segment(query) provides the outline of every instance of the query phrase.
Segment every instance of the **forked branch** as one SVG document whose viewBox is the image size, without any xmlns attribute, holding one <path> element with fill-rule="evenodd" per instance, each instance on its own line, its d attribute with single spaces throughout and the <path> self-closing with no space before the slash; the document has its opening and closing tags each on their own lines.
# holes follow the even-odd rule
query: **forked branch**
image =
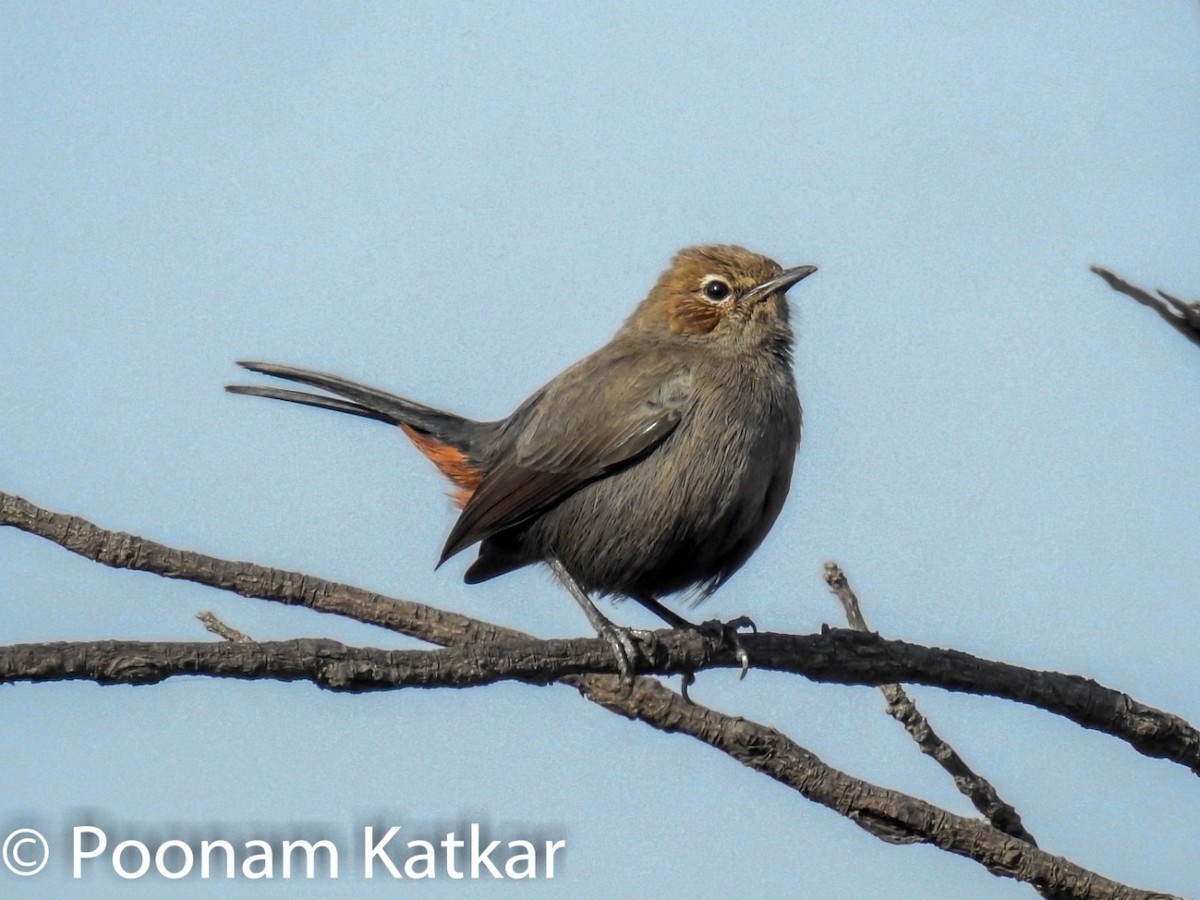
<svg viewBox="0 0 1200 900">
<path fill-rule="evenodd" d="M 451 648 L 446 650 L 388 651 L 349 647 L 328 641 L 186 643 L 101 642 L 18 645 L 0 649 L 0 679 L 51 681 L 77 677 L 102 683 L 152 681 L 183 672 L 221 677 L 305 680 L 340 690 L 480 684 L 505 678 L 534 682 L 562 681 L 609 710 L 668 732 L 687 734 L 790 787 L 808 799 L 835 810 L 879 838 L 894 843 L 930 843 L 981 864 L 990 871 L 1066 897 L 1110 899 L 1168 897 L 1119 884 L 980 821 L 957 816 L 914 797 L 874 785 L 835 769 L 775 729 L 690 703 L 655 680 L 638 676 L 630 688 L 611 674 L 613 659 L 606 644 L 595 640 L 543 641 L 481 621 L 308 576 L 181 551 L 127 534 L 107 531 L 81 519 L 49 512 L 12 495 L 0 494 L 0 524 L 20 528 L 108 566 L 141 570 L 356 619 Z M 756 665 L 838 681 L 878 684 L 882 681 L 923 681 L 957 690 L 972 690 L 997 675 L 999 688 L 987 692 L 1041 706 L 1126 739 L 1144 752 L 1170 758 L 1196 768 L 1200 736 L 1183 720 L 1136 703 L 1125 696 L 1072 676 L 1033 672 L 948 651 L 906 645 L 851 631 L 822 635 L 751 635 L 741 638 Z M 640 667 L 663 673 L 737 663 L 732 652 L 689 632 L 661 632 Z"/>
<path fill-rule="evenodd" d="M 1089 269 L 1105 280 L 1112 289 L 1127 296 L 1157 313 L 1161 318 L 1195 344 L 1200 347 L 1200 303 L 1194 302 L 1190 303 L 1161 290 L 1153 294 L 1144 289 L 1126 281 L 1103 267 L 1094 265 Z"/>
</svg>

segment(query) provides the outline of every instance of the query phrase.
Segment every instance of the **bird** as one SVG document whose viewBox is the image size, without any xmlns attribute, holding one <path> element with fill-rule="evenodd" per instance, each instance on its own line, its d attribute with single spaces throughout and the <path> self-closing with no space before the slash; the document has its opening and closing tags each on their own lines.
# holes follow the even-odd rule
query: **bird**
<svg viewBox="0 0 1200 900">
<path fill-rule="evenodd" d="M 661 602 L 680 593 L 695 604 L 708 597 L 744 565 L 771 529 L 788 494 L 802 427 L 802 412 L 793 371 L 794 334 L 789 315 L 788 290 L 818 269 L 810 264 L 785 269 L 769 258 L 736 245 L 715 244 L 682 248 L 608 342 L 537 389 L 506 418 L 482 422 L 321 371 L 256 361 L 238 361 L 243 369 L 321 390 L 317 393 L 253 384 L 228 384 L 229 392 L 319 407 L 395 425 L 452 485 L 454 502 L 461 510 L 445 541 L 437 566 L 473 545 L 480 547 L 463 580 L 472 585 L 533 564 L 546 564 L 582 609 L 597 633 L 611 644 L 622 677 L 632 680 L 633 630 L 617 626 L 594 605 L 593 596 L 635 600 L 673 628 L 700 628 Z"/>
</svg>

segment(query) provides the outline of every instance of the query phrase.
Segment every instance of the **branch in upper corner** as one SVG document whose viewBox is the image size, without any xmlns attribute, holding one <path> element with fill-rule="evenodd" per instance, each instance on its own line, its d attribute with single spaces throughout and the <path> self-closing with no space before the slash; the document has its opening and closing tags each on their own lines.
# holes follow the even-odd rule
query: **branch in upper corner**
<svg viewBox="0 0 1200 900">
<path fill-rule="evenodd" d="M 971 769 L 952 746 L 936 733 L 913 701 L 898 683 L 879 684 L 886 701 L 888 714 L 902 724 L 923 753 L 935 760 L 952 778 L 957 788 L 993 826 L 1036 847 L 1036 839 L 1024 826 L 1016 809 L 1000 798 L 996 789 L 988 780 Z M 844 572 L 836 563 L 827 562 L 822 575 L 831 591 L 841 604 L 852 628 L 865 632 L 870 632 L 857 597 Z"/>
<path fill-rule="evenodd" d="M 1089 269 L 1106 281 L 1113 290 L 1125 294 L 1139 303 L 1153 310 L 1166 322 L 1194 343 L 1200 346 L 1200 303 L 1189 303 L 1159 289 L 1156 296 L 1141 288 L 1126 281 L 1103 267 L 1094 265 Z"/>
</svg>

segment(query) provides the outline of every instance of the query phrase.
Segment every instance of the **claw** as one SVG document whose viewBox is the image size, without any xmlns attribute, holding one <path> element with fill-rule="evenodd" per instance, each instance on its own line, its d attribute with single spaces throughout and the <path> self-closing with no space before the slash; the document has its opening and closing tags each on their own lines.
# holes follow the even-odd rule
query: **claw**
<svg viewBox="0 0 1200 900">
<path fill-rule="evenodd" d="M 758 632 L 756 624 L 750 617 L 743 615 L 724 623 L 724 627 L 735 632 L 739 629 L 745 627 L 750 629 L 754 633 Z"/>
<path fill-rule="evenodd" d="M 694 684 L 696 680 L 694 672 L 684 672 L 681 676 L 681 695 L 683 700 L 687 703 L 692 703 L 688 692 L 690 685 Z"/>
<path fill-rule="evenodd" d="M 748 673 L 750 666 L 750 660 L 747 652 L 737 639 L 735 632 L 734 634 L 735 650 L 736 656 L 741 665 L 739 680 L 744 680 Z"/>
<path fill-rule="evenodd" d="M 741 616 L 726 622 L 712 620 L 701 624 L 698 628 L 702 633 L 707 632 L 715 635 L 717 639 L 734 650 L 736 658 L 740 664 L 740 671 L 739 680 L 743 680 L 749 672 L 750 664 L 749 655 L 741 643 L 738 634 L 738 628 L 747 627 L 757 634 L 757 627 L 753 620 L 746 616 Z"/>
</svg>

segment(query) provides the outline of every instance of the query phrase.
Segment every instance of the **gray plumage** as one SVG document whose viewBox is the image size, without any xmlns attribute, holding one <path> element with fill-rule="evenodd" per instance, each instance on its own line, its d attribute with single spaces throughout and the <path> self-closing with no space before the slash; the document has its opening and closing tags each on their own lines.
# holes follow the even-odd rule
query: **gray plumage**
<svg viewBox="0 0 1200 900">
<path fill-rule="evenodd" d="M 556 561 L 584 592 L 634 598 L 676 626 L 685 621 L 656 602 L 665 596 L 690 590 L 697 601 L 712 593 L 746 562 L 774 524 L 787 495 L 801 430 L 801 411 L 792 370 L 792 337 L 785 291 L 814 270 L 813 266 L 782 271 L 776 263 L 737 247 L 715 246 L 683 250 L 611 341 L 540 388 L 503 421 L 478 422 L 325 373 L 272 364 L 244 362 L 247 369 L 321 388 L 336 397 L 260 386 L 229 386 L 231 391 L 321 407 L 401 425 L 418 446 L 458 485 L 465 508 L 448 537 L 438 564 L 475 543 L 481 546 L 464 579 L 473 584 L 533 563 Z"/>
</svg>

